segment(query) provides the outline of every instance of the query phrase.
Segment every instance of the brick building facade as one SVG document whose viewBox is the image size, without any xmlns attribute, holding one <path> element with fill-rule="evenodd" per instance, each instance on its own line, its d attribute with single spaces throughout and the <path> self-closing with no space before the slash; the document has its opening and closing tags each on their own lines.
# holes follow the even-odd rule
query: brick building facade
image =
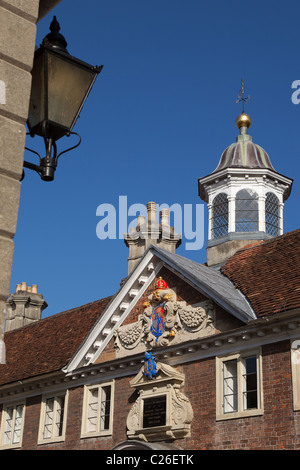
<svg viewBox="0 0 300 470">
<path fill-rule="evenodd" d="M 166 221 L 158 223 L 153 216 L 155 204 L 148 205 L 148 221 L 140 220 L 132 239 L 124 237 L 130 253 L 128 277 L 122 281 L 119 291 L 113 296 L 43 319 L 40 314 L 45 306 L 41 294 L 21 283 L 7 301 L 7 329 L 5 336 L 8 364 L 0 366 L 1 448 L 68 450 L 161 450 L 300 449 L 300 229 L 283 235 L 281 222 L 283 202 L 289 195 L 292 180 L 278 175 L 264 155 L 258 160 L 248 138 L 236 142 L 243 147 L 243 164 L 238 164 L 226 153 L 213 177 L 199 180 L 200 196 L 208 200 L 211 221 L 207 263 L 199 264 L 175 253 L 179 240 L 174 230 L 168 230 L 168 238 L 161 243 Z M 156 237 L 146 241 L 144 236 L 154 222 Z M 268 205 L 272 185 L 279 205 Z M 239 196 L 244 189 L 249 191 L 241 212 Z M 225 191 L 228 197 L 216 206 L 211 194 L 216 198 Z M 242 210 L 245 231 L 237 230 Z M 257 198 L 253 196 L 256 182 L 264 175 L 259 186 Z M 247 135 L 245 126 L 241 126 L 241 136 Z M 236 231 L 229 231 L 234 218 Z M 234 179 L 235 193 L 229 192 Z M 249 178 L 241 178 L 246 171 Z"/>
</svg>

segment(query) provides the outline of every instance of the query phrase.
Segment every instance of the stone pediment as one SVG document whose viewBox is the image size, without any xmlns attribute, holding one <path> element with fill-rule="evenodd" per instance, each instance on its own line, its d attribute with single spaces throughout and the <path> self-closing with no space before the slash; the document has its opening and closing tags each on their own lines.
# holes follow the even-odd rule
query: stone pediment
<svg viewBox="0 0 300 470">
<path fill-rule="evenodd" d="M 174 368 L 164 363 L 158 362 L 155 366 L 156 371 L 155 378 L 153 376 L 153 380 L 149 379 L 149 378 L 145 372 L 145 365 L 141 368 L 138 374 L 131 380 L 130 385 L 132 388 L 141 389 L 153 388 L 154 386 L 161 385 L 168 383 L 173 385 L 177 384 L 182 386 L 184 383 L 184 375 L 178 371 Z M 155 357 L 150 352 L 152 358 L 155 362 Z"/>
<path fill-rule="evenodd" d="M 234 287 L 229 280 L 214 270 L 167 251 L 151 246 L 107 306 L 80 347 L 63 370 L 68 374 L 73 374 L 75 371 L 103 361 L 120 358 L 130 355 L 138 354 L 157 347 L 165 347 L 182 343 L 212 335 L 216 332 L 215 323 L 216 319 L 215 306 L 219 306 L 241 322 L 247 322 L 255 317 L 247 301 Z M 198 296 L 197 303 L 187 302 L 176 296 L 177 280 L 169 286 L 162 285 L 154 289 L 150 289 L 164 268 L 174 274 L 177 279 L 192 287 Z M 148 295 L 142 309 L 140 303 Z M 106 353 L 109 348 L 110 353 L 103 358 L 102 353 Z M 132 321 L 128 320 L 131 315 Z"/>
<path fill-rule="evenodd" d="M 142 352 L 150 348 L 163 347 L 180 343 L 214 334 L 215 330 L 215 310 L 214 305 L 211 301 L 207 300 L 194 305 L 189 305 L 184 301 L 179 301 L 174 290 L 168 287 L 165 281 L 160 277 L 153 292 L 148 296 L 148 300 L 143 305 L 144 309 L 136 322 L 121 326 L 115 330 L 115 346 L 117 353 L 117 358 L 132 353 Z"/>
</svg>

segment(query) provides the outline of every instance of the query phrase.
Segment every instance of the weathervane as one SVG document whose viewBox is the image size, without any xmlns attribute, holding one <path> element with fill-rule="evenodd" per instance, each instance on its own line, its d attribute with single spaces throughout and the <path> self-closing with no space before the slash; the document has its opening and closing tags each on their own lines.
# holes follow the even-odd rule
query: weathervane
<svg viewBox="0 0 300 470">
<path fill-rule="evenodd" d="M 239 93 L 238 100 L 236 100 L 236 103 L 242 102 L 243 104 L 242 114 L 243 112 L 244 114 L 244 108 L 245 102 L 246 104 L 250 97 L 250 96 L 245 97 L 244 85 L 244 81 L 245 80 L 241 79 L 241 87 Z"/>
</svg>

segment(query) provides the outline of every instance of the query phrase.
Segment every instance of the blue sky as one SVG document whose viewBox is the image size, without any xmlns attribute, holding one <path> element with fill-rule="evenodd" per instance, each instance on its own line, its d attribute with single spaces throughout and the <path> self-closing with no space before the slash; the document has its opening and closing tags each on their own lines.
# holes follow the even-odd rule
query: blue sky
<svg viewBox="0 0 300 470">
<path fill-rule="evenodd" d="M 52 12 L 37 25 L 37 46 L 49 31 L 49 25 L 55 13 L 71 54 L 94 65 L 105 64 L 73 130 L 82 136 L 81 146 L 60 159 L 54 182 L 42 182 L 36 173 L 27 170 L 22 184 L 11 286 L 13 292 L 17 283 L 37 284 L 49 305 L 43 316 L 60 312 L 115 293 L 122 278 L 126 277 L 128 250 L 123 240 L 99 240 L 96 235 L 97 207 L 105 202 L 118 208 L 119 196 L 127 196 L 128 205 L 153 201 L 159 204 L 202 204 L 198 194 L 198 178 L 215 170 L 223 150 L 235 140 L 238 133 L 234 120 L 241 111 L 241 105 L 236 103 L 242 76 L 245 81 L 245 92 L 251 96 L 246 108 L 253 121 L 250 131 L 254 141 L 267 150 L 276 171 L 294 179 L 292 193 L 284 208 L 284 232 L 299 228 L 300 172 L 300 106 L 292 103 L 292 83 L 300 77 L 299 38 L 299 23 L 300 5 L 298 1 L 241 1 L 159 0 L 88 0 L 83 8 L 80 0 L 63 0 Z M 205 246 L 199 251 L 186 251 L 184 242 L 177 253 L 202 263 L 206 258 Z M 39 138 L 27 138 L 26 146 L 39 149 Z M 59 140 L 59 149 L 66 148 L 72 139 Z M 35 156 L 25 151 L 25 159 L 34 162 Z M 207 239 L 207 220 L 205 215 L 204 230 Z"/>
</svg>

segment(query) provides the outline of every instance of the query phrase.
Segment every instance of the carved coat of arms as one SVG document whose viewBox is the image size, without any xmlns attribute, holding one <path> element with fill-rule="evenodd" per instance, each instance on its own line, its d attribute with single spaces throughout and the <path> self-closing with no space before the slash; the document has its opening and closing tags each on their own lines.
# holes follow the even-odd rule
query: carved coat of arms
<svg viewBox="0 0 300 470">
<path fill-rule="evenodd" d="M 150 330 L 152 334 L 156 337 L 156 341 L 158 340 L 160 336 L 164 333 L 165 329 L 166 321 L 166 312 L 164 308 L 164 303 L 161 303 L 157 306 L 153 307 L 153 310 L 151 318 L 151 325 Z"/>
<path fill-rule="evenodd" d="M 115 346 L 117 354 L 128 353 L 130 349 L 136 352 L 143 349 L 149 350 L 154 347 L 159 346 L 165 346 L 213 334 L 215 329 L 214 323 L 215 319 L 215 312 L 213 303 L 208 300 L 200 303 L 195 306 L 188 305 L 183 301 L 178 301 L 175 291 L 167 286 L 166 282 L 160 278 L 157 282 L 154 290 L 143 305 L 144 310 L 139 316 L 137 321 L 131 324 L 122 326 L 115 331 Z"/>
</svg>

